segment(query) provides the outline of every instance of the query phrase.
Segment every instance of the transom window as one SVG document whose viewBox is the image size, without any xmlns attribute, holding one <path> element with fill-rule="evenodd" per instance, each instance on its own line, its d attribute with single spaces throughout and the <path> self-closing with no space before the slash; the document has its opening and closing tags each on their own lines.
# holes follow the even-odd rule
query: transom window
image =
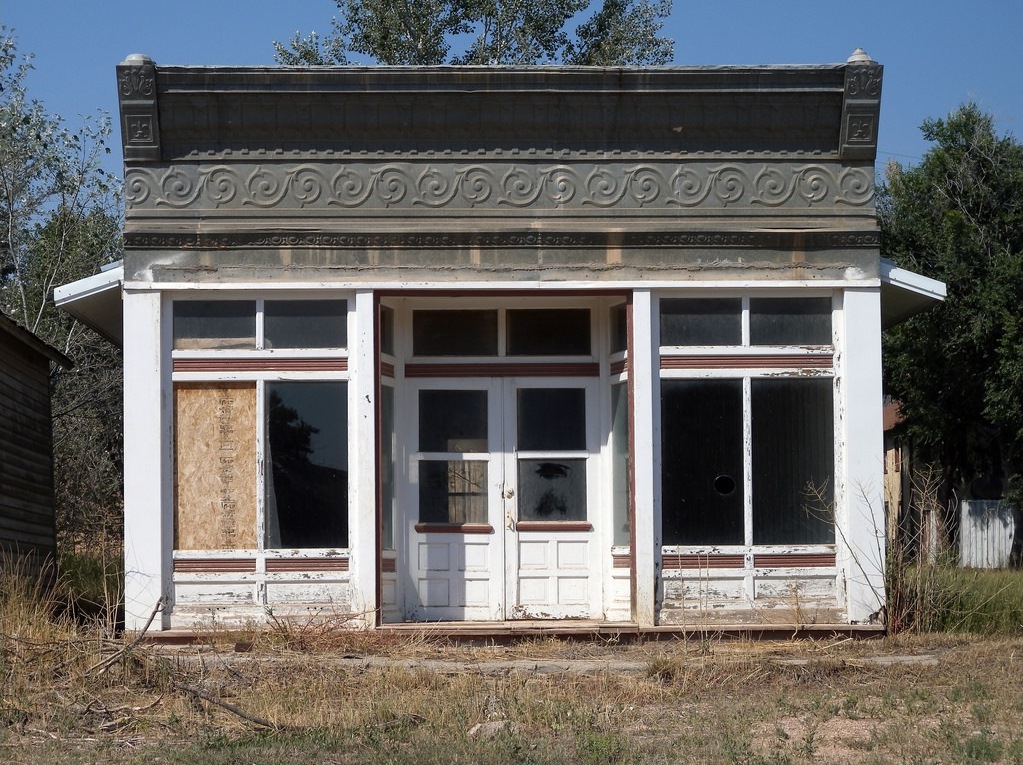
<svg viewBox="0 0 1023 765">
<path fill-rule="evenodd" d="M 302 349 L 339 349 L 347 346 L 347 301 L 343 300 L 176 300 L 173 305 L 173 346 L 175 350 L 238 350 Z"/>
<path fill-rule="evenodd" d="M 588 356 L 592 354 L 591 313 L 589 308 L 530 308 L 526 309 L 446 309 L 412 310 L 413 355 L 442 357 L 549 356 Z"/>
<path fill-rule="evenodd" d="M 826 346 L 832 344 L 832 309 L 830 297 L 686 297 L 661 299 L 660 328 L 661 346 Z"/>
</svg>

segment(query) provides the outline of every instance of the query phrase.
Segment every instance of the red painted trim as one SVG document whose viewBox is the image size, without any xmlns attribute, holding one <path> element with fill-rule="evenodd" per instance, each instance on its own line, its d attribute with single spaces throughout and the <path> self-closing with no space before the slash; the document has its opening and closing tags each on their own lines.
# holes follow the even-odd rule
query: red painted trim
<svg viewBox="0 0 1023 765">
<path fill-rule="evenodd" d="M 493 363 L 427 363 L 405 364 L 405 374 L 406 378 L 451 378 L 474 377 L 599 377 L 599 364 L 590 362 L 570 363 L 519 363 L 495 362 Z"/>
<path fill-rule="evenodd" d="M 201 359 L 173 359 L 173 372 L 227 372 L 252 371 L 348 371 L 348 358 L 203 358 Z"/>
<path fill-rule="evenodd" d="M 742 554 L 736 555 L 712 554 L 705 555 L 697 554 L 684 554 L 682 555 L 664 555 L 662 559 L 662 568 L 666 570 L 682 570 L 728 568 L 745 568 L 745 558 Z"/>
<path fill-rule="evenodd" d="M 397 568 L 396 560 L 392 558 L 384 558 L 381 560 L 380 567 L 382 572 L 391 573 L 396 572 Z"/>
<path fill-rule="evenodd" d="M 475 524 L 471 523 L 459 524 L 425 523 L 416 523 L 415 530 L 419 533 L 447 533 L 470 534 L 490 534 L 494 532 L 494 528 L 489 524 Z"/>
<path fill-rule="evenodd" d="M 522 532 L 587 532 L 592 531 L 593 527 L 591 523 L 582 521 L 520 521 L 516 523 L 516 530 Z"/>
<path fill-rule="evenodd" d="M 626 372 L 629 365 L 627 359 L 623 359 L 610 364 L 610 373 L 613 375 L 618 375 Z"/>
<path fill-rule="evenodd" d="M 256 560 L 248 558 L 206 558 L 202 559 L 188 558 L 186 559 L 175 559 L 173 563 L 173 572 L 178 573 L 256 573 Z"/>
<path fill-rule="evenodd" d="M 396 297 L 409 298 L 428 298 L 432 297 L 447 298 L 474 299 L 497 297 L 529 297 L 541 300 L 545 298 L 560 297 L 588 298 L 593 297 L 626 297 L 630 294 L 628 290 L 605 288 L 606 289 L 579 290 L 516 289 L 494 290 L 481 290 L 449 289 L 427 290 L 423 289 L 413 290 L 380 290 L 377 294 L 384 298 Z"/>
<path fill-rule="evenodd" d="M 385 362 L 381 361 L 379 370 L 381 376 L 390 378 L 394 378 L 395 374 L 395 366 L 389 362 Z"/>
<path fill-rule="evenodd" d="M 267 573 L 301 572 L 336 571 L 349 571 L 349 560 L 345 558 L 289 558 L 283 559 L 269 558 L 265 561 Z"/>
<path fill-rule="evenodd" d="M 809 553 L 803 554 L 797 553 L 789 554 L 754 554 L 754 566 L 758 568 L 766 567 L 775 568 L 832 567 L 836 566 L 836 555 L 832 553 L 816 554 Z"/>
<path fill-rule="evenodd" d="M 624 568 L 628 569 L 632 569 L 632 557 L 630 553 L 626 555 L 612 555 L 613 568 L 618 569 Z"/>
<path fill-rule="evenodd" d="M 665 370 L 672 369 L 755 369 L 774 368 L 797 369 L 803 368 L 828 369 L 833 367 L 833 354 L 815 355 L 787 354 L 779 355 L 713 355 L 671 356 L 661 355 L 660 360 L 660 368 Z"/>
</svg>

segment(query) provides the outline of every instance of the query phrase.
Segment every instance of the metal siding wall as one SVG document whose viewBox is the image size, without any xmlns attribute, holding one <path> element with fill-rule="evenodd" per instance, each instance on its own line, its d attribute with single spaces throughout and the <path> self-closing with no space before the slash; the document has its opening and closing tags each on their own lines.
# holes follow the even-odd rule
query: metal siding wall
<svg viewBox="0 0 1023 765">
<path fill-rule="evenodd" d="M 1018 522 L 1017 513 L 1009 503 L 1002 501 L 976 500 L 963 500 L 960 504 L 960 566 L 971 568 L 1001 568 L 1009 565 L 1012 545 Z"/>
</svg>

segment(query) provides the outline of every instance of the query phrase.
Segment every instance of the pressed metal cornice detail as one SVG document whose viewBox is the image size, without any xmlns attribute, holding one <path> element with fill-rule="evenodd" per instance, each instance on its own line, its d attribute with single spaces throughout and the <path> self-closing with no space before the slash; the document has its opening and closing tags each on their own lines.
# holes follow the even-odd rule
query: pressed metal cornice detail
<svg viewBox="0 0 1023 765">
<path fill-rule="evenodd" d="M 129 169 L 125 181 L 129 217 L 144 210 L 313 210 L 336 209 L 432 211 L 470 210 L 579 211 L 611 209 L 657 210 L 748 208 L 870 207 L 874 197 L 873 168 L 823 163 L 789 162 L 733 162 L 711 161 L 634 163 L 550 162 L 355 162 L 339 163 L 279 163 L 183 164 Z"/>
</svg>

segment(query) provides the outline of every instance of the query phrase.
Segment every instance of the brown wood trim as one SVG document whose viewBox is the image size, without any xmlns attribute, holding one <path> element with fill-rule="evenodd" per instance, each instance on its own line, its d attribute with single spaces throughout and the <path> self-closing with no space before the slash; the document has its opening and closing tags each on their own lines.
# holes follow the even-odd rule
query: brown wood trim
<svg viewBox="0 0 1023 765">
<path fill-rule="evenodd" d="M 612 555 L 612 560 L 613 568 L 618 569 L 626 568 L 627 569 L 631 569 L 632 563 L 632 558 L 631 554 L 620 554 L 618 555 Z"/>
<path fill-rule="evenodd" d="M 832 567 L 836 566 L 836 555 L 832 553 L 790 553 L 786 554 L 754 554 L 754 566 L 758 568 L 768 567 L 773 568 Z"/>
<path fill-rule="evenodd" d="M 182 558 L 173 560 L 173 572 L 178 573 L 256 573 L 256 560 L 249 558 Z"/>
<path fill-rule="evenodd" d="M 610 374 L 615 375 L 626 373 L 628 368 L 628 359 L 622 359 L 610 364 Z"/>
<path fill-rule="evenodd" d="M 711 569 L 726 568 L 745 568 L 745 557 L 741 554 L 736 555 L 718 554 L 684 554 L 682 555 L 663 555 L 662 560 L 662 569 L 671 570 Z"/>
<path fill-rule="evenodd" d="M 182 359 L 173 359 L 173 372 L 220 372 L 259 371 L 328 371 L 343 372 L 348 370 L 348 358 L 210 358 Z"/>
<path fill-rule="evenodd" d="M 520 521 L 516 523 L 516 530 L 523 532 L 587 532 L 592 531 L 593 527 L 591 523 L 583 521 Z"/>
<path fill-rule="evenodd" d="M 395 374 L 395 368 L 394 364 L 387 362 L 380 361 L 380 372 L 381 376 L 390 378 L 394 378 Z"/>
<path fill-rule="evenodd" d="M 795 354 L 772 355 L 768 354 L 748 355 L 720 355 L 660 356 L 660 368 L 665 370 L 678 369 L 758 369 L 773 368 L 796 369 L 806 368 L 819 369 L 828 369 L 833 367 L 833 353 L 811 355 Z"/>
<path fill-rule="evenodd" d="M 415 530 L 419 533 L 449 533 L 472 534 L 489 534 L 494 532 L 494 528 L 489 524 L 466 523 L 462 524 L 426 523 L 416 523 Z"/>
<path fill-rule="evenodd" d="M 383 558 L 381 561 L 381 571 L 384 573 L 394 573 L 397 571 L 397 567 L 396 560 L 392 558 Z"/>
<path fill-rule="evenodd" d="M 349 571 L 349 558 L 269 558 L 265 562 L 267 573 L 302 572 L 337 571 Z"/>
<path fill-rule="evenodd" d="M 451 378 L 474 377 L 599 377 L 599 364 L 591 362 L 567 363 L 547 363 L 485 362 L 483 363 L 425 363 L 405 364 L 405 374 L 406 378 Z"/>
</svg>

